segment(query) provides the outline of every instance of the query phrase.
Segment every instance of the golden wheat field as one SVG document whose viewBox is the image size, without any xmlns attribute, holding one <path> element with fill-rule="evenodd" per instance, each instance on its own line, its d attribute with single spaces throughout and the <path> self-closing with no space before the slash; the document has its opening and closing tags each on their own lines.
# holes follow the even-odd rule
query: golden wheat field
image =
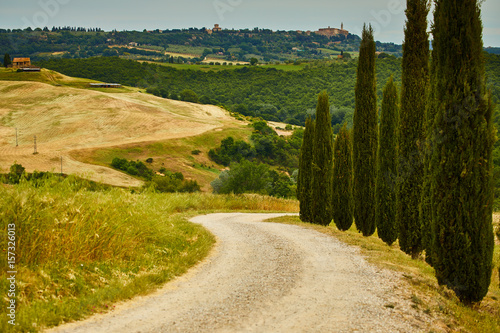
<svg viewBox="0 0 500 333">
<path fill-rule="evenodd" d="M 23 81 L 0 81 L 0 93 L 2 97 L 0 104 L 0 169 L 5 171 L 15 162 L 22 164 L 28 172 L 35 171 L 60 171 L 62 158 L 63 172 L 69 174 L 82 174 L 93 180 L 119 186 L 141 186 L 141 181 L 107 167 L 82 163 L 72 158 L 71 154 L 79 150 L 101 148 L 195 136 L 209 131 L 213 131 L 237 123 L 227 111 L 215 106 L 189 103 L 164 99 L 143 93 L 136 89 L 127 88 L 121 91 L 110 91 L 76 88 L 65 85 Z M 71 79 L 56 73 L 50 75 L 59 75 L 58 82 Z M 35 150 L 35 137 L 37 154 L 33 154 Z M 16 128 L 18 145 L 16 148 Z"/>
</svg>

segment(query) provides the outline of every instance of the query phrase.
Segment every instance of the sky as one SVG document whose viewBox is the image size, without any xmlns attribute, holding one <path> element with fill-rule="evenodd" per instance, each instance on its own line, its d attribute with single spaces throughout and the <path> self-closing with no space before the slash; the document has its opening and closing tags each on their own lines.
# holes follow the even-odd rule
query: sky
<svg viewBox="0 0 500 333">
<path fill-rule="evenodd" d="M 0 28 L 9 29 L 30 27 L 34 28 L 47 26 L 98 27 L 106 31 L 115 30 L 155 30 L 212 27 L 217 23 L 224 29 L 261 28 L 276 30 L 309 30 L 313 31 L 330 26 L 340 28 L 342 22 L 346 30 L 360 36 L 364 22 L 371 23 L 374 29 L 376 40 L 401 44 L 404 38 L 403 31 L 405 16 L 406 0 L 283 0 L 154 0 L 25 0 L 8 1 L 2 0 L 0 11 Z M 500 0 L 487 0 L 482 4 L 483 36 L 484 46 L 500 47 Z M 432 21 L 432 13 L 428 18 Z"/>
</svg>

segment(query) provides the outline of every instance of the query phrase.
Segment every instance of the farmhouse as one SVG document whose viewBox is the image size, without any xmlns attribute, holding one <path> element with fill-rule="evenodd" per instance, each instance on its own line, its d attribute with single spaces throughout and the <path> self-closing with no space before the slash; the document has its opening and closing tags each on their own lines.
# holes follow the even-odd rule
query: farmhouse
<svg viewBox="0 0 500 333">
<path fill-rule="evenodd" d="M 31 66 L 31 62 L 30 58 L 14 58 L 12 62 L 12 67 L 15 68 L 22 68 L 29 67 Z"/>
</svg>

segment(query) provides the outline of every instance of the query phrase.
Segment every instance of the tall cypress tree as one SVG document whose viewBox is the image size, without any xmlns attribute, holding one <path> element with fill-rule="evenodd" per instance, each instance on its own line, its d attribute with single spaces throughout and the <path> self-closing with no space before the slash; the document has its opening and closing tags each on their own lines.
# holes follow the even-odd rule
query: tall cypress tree
<svg viewBox="0 0 500 333">
<path fill-rule="evenodd" d="M 312 164 L 313 154 L 314 132 L 315 122 L 310 118 L 306 118 L 305 129 L 300 153 L 299 164 L 299 172 L 297 184 L 297 196 L 300 203 L 300 219 L 305 222 L 310 222 L 312 219 Z"/>
<path fill-rule="evenodd" d="M 415 258 L 422 252 L 422 234 L 421 221 L 419 217 L 422 188 L 423 184 L 422 149 L 425 138 L 424 123 L 429 80 L 429 40 L 427 30 L 427 18 L 429 10 L 429 0 L 407 0 L 405 38 L 403 45 L 402 78 L 398 172 L 400 178 L 398 191 L 397 206 L 397 223 L 399 227 L 399 243 L 401 250 Z"/>
<path fill-rule="evenodd" d="M 378 231 L 378 235 L 386 244 L 391 245 L 395 242 L 398 237 L 396 218 L 396 207 L 397 177 L 398 173 L 397 166 L 398 152 L 397 154 L 398 134 L 399 113 L 398 106 L 398 93 L 392 75 L 384 88 L 379 133 L 379 143 L 377 157 L 377 173 L 375 194 L 376 200 L 376 223 Z"/>
<path fill-rule="evenodd" d="M 331 120 L 328 96 L 326 91 L 319 94 L 316 115 L 316 119 L 314 140 L 312 173 L 313 177 L 312 182 L 313 186 L 312 191 L 313 202 L 312 209 L 312 218 L 311 222 L 322 225 L 329 225 L 332 219 L 332 213 L 331 208 L 332 204 L 333 156 L 333 133 L 331 125 Z"/>
<path fill-rule="evenodd" d="M 438 283 L 453 289 L 462 302 L 468 303 L 480 301 L 487 293 L 491 280 L 493 247 L 492 208 L 493 201 L 492 180 L 492 149 L 494 141 L 494 130 L 492 120 L 493 107 L 490 94 L 486 90 L 483 56 L 482 29 L 479 6 L 476 0 L 437 0 L 434 15 L 432 65 L 433 72 L 431 76 L 433 92 L 431 106 L 434 117 L 432 124 L 430 143 L 432 150 L 429 168 L 430 172 L 430 191 L 432 239 L 432 260 Z"/>
<path fill-rule="evenodd" d="M 4 67 L 7 67 L 12 64 L 10 56 L 7 52 L 4 56 Z"/>
<path fill-rule="evenodd" d="M 334 157 L 333 180 L 333 219 L 338 229 L 342 231 L 348 230 L 351 226 L 353 222 L 353 212 L 354 206 L 352 188 L 353 177 L 352 170 L 352 144 L 350 131 L 347 128 L 346 122 L 337 135 L 334 145 Z"/>
<path fill-rule="evenodd" d="M 377 136 L 377 123 L 378 119 L 376 93 L 375 64 L 375 46 L 372 27 L 364 25 L 362 35 L 357 72 L 357 80 L 355 88 L 355 109 L 353 123 L 353 155 L 354 177 L 354 186 L 353 190 L 355 207 L 354 213 L 356 228 L 362 232 L 364 236 L 369 236 L 373 234 L 376 228 L 375 219 L 375 175 L 376 152 L 378 143 Z"/>
</svg>

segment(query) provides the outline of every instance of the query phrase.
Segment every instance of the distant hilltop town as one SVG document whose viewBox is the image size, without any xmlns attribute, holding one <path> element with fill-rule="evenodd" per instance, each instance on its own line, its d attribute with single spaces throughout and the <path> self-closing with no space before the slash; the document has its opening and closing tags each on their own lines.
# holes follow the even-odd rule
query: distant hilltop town
<svg viewBox="0 0 500 333">
<path fill-rule="evenodd" d="M 317 32 L 316 30 L 316 34 L 324 35 L 329 37 L 341 35 L 347 36 L 350 33 L 346 30 L 344 30 L 343 23 L 341 23 L 341 27 L 340 29 L 336 28 L 330 28 L 330 26 L 327 28 L 319 29 Z"/>
<path fill-rule="evenodd" d="M 330 26 L 327 28 L 320 28 L 319 30 L 314 32 L 315 33 L 321 35 L 323 35 L 329 37 L 335 37 L 341 35 L 347 36 L 349 33 L 349 31 L 345 30 L 344 29 L 343 23 L 341 23 L 341 28 L 331 28 Z M 311 34 L 311 31 L 303 31 L 297 30 L 297 33 L 304 33 L 308 35 Z"/>
<path fill-rule="evenodd" d="M 347 36 L 350 32 L 346 30 L 344 30 L 344 26 L 342 22 L 341 24 L 341 28 L 331 28 L 330 26 L 327 28 L 321 28 L 317 31 L 313 32 L 320 35 L 323 35 L 329 37 L 335 37 L 341 35 Z M 222 28 L 218 25 L 220 24 L 215 24 L 213 28 L 211 29 L 206 29 L 206 32 L 209 34 L 222 31 Z M 312 31 L 305 31 L 297 30 L 297 33 L 303 33 L 308 35 L 312 33 Z"/>
</svg>

